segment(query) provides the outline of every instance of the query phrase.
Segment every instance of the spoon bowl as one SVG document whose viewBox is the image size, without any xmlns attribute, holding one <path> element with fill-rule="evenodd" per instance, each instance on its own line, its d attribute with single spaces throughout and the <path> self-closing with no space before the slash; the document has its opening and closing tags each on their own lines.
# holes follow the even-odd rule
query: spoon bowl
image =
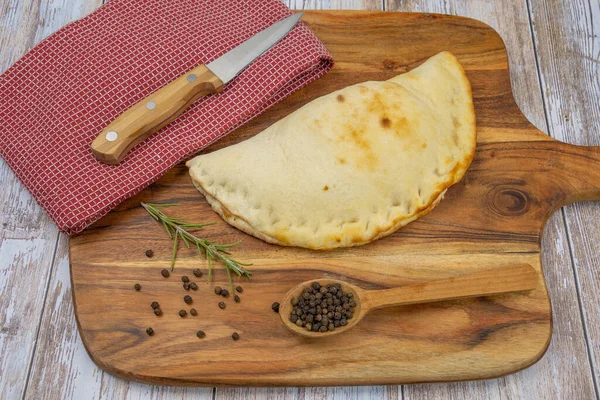
<svg viewBox="0 0 600 400">
<path fill-rule="evenodd" d="M 495 295 L 505 293 L 535 289 L 539 282 L 540 277 L 534 268 L 528 264 L 521 264 L 498 268 L 490 269 L 465 275 L 389 289 L 375 290 L 365 290 L 344 281 L 331 279 L 319 279 L 303 282 L 289 290 L 280 304 L 279 315 L 284 325 L 293 332 L 305 337 L 315 338 L 332 336 L 345 332 L 355 326 L 372 310 L 379 308 L 459 299 Z M 342 289 L 346 293 L 352 293 L 356 303 L 352 317 L 346 326 L 336 327 L 333 331 L 319 332 L 308 331 L 305 327 L 298 326 L 289 319 L 293 308 L 292 299 L 300 297 L 305 289 L 311 286 L 314 282 L 318 282 L 322 286 L 340 284 Z"/>
<path fill-rule="evenodd" d="M 317 279 L 304 282 L 294 287 L 285 295 L 285 300 L 280 304 L 279 314 L 284 325 L 294 332 L 303 336 L 310 337 L 325 337 L 341 333 L 353 327 L 362 319 L 364 311 L 363 302 L 361 296 L 364 291 L 358 287 L 343 281 L 331 279 Z M 344 293 L 352 293 L 356 303 L 356 307 L 354 307 L 353 317 L 348 320 L 348 325 L 337 327 L 333 331 L 317 332 L 307 331 L 305 327 L 298 326 L 294 323 L 290 321 L 291 312 L 294 307 L 290 301 L 294 298 L 299 298 L 302 294 L 305 288 L 310 287 L 315 281 L 324 286 L 336 284 L 340 284 Z"/>
</svg>

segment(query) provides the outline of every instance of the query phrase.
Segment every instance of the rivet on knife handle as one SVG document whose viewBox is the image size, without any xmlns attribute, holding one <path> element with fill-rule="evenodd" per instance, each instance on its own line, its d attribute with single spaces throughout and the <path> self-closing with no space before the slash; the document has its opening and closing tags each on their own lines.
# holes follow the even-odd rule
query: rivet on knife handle
<svg viewBox="0 0 600 400">
<path fill-rule="evenodd" d="M 110 164 L 118 164 L 127 154 L 131 148 L 168 124 L 176 118 L 194 103 L 199 97 L 221 91 L 224 83 L 211 71 L 204 65 L 200 65 L 145 98 L 128 109 L 103 130 L 92 143 L 91 148 L 94 156 L 103 162 Z"/>
</svg>

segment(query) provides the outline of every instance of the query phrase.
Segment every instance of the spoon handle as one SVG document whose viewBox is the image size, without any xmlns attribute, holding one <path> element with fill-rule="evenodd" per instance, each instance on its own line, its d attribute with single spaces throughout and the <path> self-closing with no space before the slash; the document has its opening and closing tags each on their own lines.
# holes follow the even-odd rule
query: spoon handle
<svg viewBox="0 0 600 400">
<path fill-rule="evenodd" d="M 538 283 L 538 275 L 535 269 L 528 263 L 487 270 L 466 275 L 411 285 L 390 289 L 365 291 L 361 298 L 363 305 L 367 310 L 371 309 L 401 305 L 433 302 L 454 299 L 484 296 L 517 291 L 521 291 L 534 289 Z"/>
</svg>

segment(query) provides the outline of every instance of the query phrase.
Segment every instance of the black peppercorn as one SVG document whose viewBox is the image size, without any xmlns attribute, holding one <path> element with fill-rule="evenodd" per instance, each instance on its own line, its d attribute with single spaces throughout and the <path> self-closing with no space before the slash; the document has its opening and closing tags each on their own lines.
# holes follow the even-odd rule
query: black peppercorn
<svg viewBox="0 0 600 400">
<path fill-rule="evenodd" d="M 204 331 L 200 330 L 199 330 L 196 335 L 199 338 L 204 338 L 206 336 Z"/>
<path fill-rule="evenodd" d="M 137 282 L 134 286 L 134 288 L 136 291 L 140 291 L 141 289 L 141 285 L 138 283 Z"/>
<path fill-rule="evenodd" d="M 165 278 L 168 278 L 170 276 L 170 272 L 166 269 L 162 269 L 161 271 L 161 275 Z"/>
<path fill-rule="evenodd" d="M 190 290 L 190 284 L 188 282 L 184 282 L 186 283 L 183 283 L 183 288 L 188 291 Z"/>
<path fill-rule="evenodd" d="M 150 336 L 153 336 L 154 335 L 154 331 L 153 328 L 150 327 L 146 329 L 146 333 Z"/>
<path fill-rule="evenodd" d="M 276 302 L 275 301 L 272 305 L 272 310 L 277 313 L 279 312 L 280 303 Z"/>
<path fill-rule="evenodd" d="M 235 341 L 237 341 L 239 338 L 239 334 L 236 332 L 235 331 L 232 335 L 232 339 Z"/>
<path fill-rule="evenodd" d="M 154 308 L 154 313 L 157 317 L 158 316 L 162 315 L 162 310 L 160 308 L 156 308 L 155 310 Z"/>
<path fill-rule="evenodd" d="M 240 301 L 240 297 L 237 295 L 234 296 L 234 301 L 237 303 L 241 302 Z"/>
<path fill-rule="evenodd" d="M 243 292 L 243 288 L 240 286 L 238 286 L 235 288 L 238 293 L 242 293 Z"/>
<path fill-rule="evenodd" d="M 153 257 L 153 251 L 150 249 L 149 249 L 145 251 L 145 255 L 149 258 Z"/>
<path fill-rule="evenodd" d="M 185 303 L 187 304 L 191 304 L 193 301 L 192 297 L 188 295 L 186 295 L 185 297 L 184 295 L 184 299 L 183 297 Z"/>
<path fill-rule="evenodd" d="M 188 313 L 184 310 L 180 310 L 179 313 L 180 317 L 182 317 L 182 318 L 186 316 L 187 314 Z"/>
<path fill-rule="evenodd" d="M 198 287 L 196 283 L 195 282 L 191 282 L 189 285 L 190 289 L 194 290 L 194 291 L 198 289 Z"/>
<path fill-rule="evenodd" d="M 228 290 L 224 289 L 221 291 L 221 295 L 224 297 L 227 297 L 229 294 Z"/>
<path fill-rule="evenodd" d="M 182 276 L 181 278 L 182 282 L 186 283 L 190 281 L 188 276 Z"/>
<path fill-rule="evenodd" d="M 160 307 L 159 303 L 155 301 L 151 303 L 151 307 L 154 309 L 156 309 Z"/>
<path fill-rule="evenodd" d="M 341 326 L 346 326 L 349 319 L 353 317 L 354 308 L 352 304 L 356 305 L 356 302 L 344 292 L 340 284 L 322 286 L 317 282 L 313 282 L 310 287 L 305 288 L 299 298 L 292 298 L 291 301 L 293 307 L 290 313 L 290 321 L 299 327 L 305 327 L 307 331 L 318 332 L 332 331 Z"/>
<path fill-rule="evenodd" d="M 221 309 L 225 309 L 226 308 L 226 304 L 223 302 L 219 302 L 218 305 Z"/>
<path fill-rule="evenodd" d="M 193 316 L 197 316 L 197 310 L 195 308 L 191 308 L 190 310 L 190 314 Z"/>
<path fill-rule="evenodd" d="M 220 293 L 221 295 L 222 289 L 222 288 L 218 286 L 216 286 L 214 290 L 215 294 L 219 295 Z"/>
<path fill-rule="evenodd" d="M 193 275 L 196 277 L 202 277 L 202 271 L 199 269 L 194 269 L 193 271 Z"/>
</svg>

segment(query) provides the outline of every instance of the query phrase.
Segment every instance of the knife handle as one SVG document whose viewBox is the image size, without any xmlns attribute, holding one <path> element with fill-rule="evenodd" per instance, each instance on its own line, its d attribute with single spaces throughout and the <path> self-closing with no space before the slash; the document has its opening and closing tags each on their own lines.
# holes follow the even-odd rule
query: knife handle
<svg viewBox="0 0 600 400">
<path fill-rule="evenodd" d="M 223 82 L 211 71 L 204 65 L 200 65 L 151 94 L 125 111 L 103 130 L 94 140 L 91 145 L 92 152 L 97 159 L 108 164 L 119 164 L 130 150 L 136 145 L 171 122 L 193 104 L 199 97 L 219 92 L 223 89 Z"/>
</svg>

